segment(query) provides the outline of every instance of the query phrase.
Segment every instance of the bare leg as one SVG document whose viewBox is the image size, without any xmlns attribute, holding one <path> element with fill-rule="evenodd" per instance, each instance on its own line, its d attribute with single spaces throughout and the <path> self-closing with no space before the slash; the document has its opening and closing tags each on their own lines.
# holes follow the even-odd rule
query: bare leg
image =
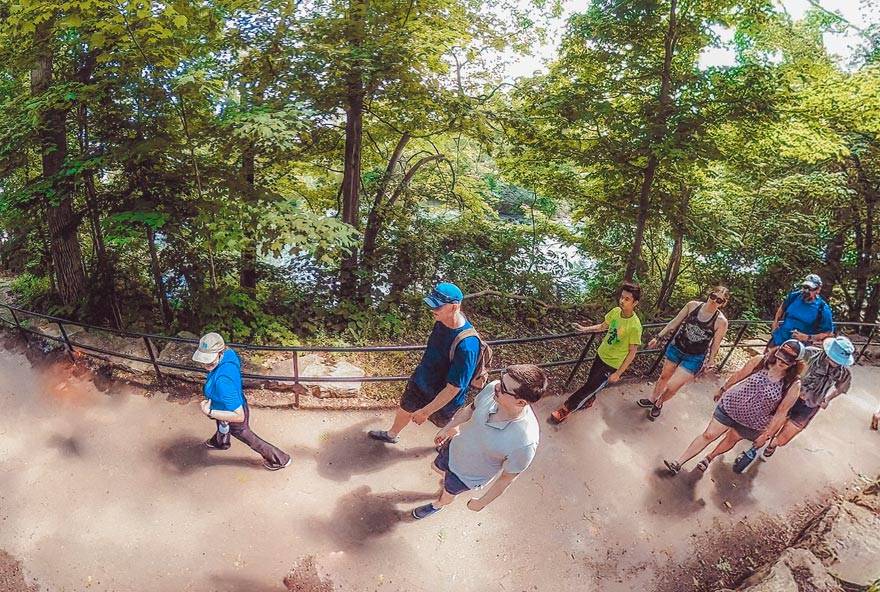
<svg viewBox="0 0 880 592">
<path fill-rule="evenodd" d="M 804 429 L 789 420 L 770 442 L 767 447 L 774 448 L 780 446 L 784 446 L 788 443 L 798 434 Z"/>
<path fill-rule="evenodd" d="M 661 395 L 659 399 L 655 401 L 655 405 L 660 406 L 667 401 L 674 397 L 680 388 L 695 378 L 695 375 L 680 367 L 678 367 L 668 381 L 665 391 Z"/>
<path fill-rule="evenodd" d="M 662 367 L 661 373 L 655 385 L 650 398 L 652 402 L 656 403 L 663 395 L 667 387 L 667 384 L 670 378 L 678 367 L 668 359 L 664 359 L 664 363 Z"/>
<path fill-rule="evenodd" d="M 710 461 L 733 448 L 739 441 L 743 439 L 734 429 L 728 429 L 724 437 L 706 457 L 707 460 Z"/>
<path fill-rule="evenodd" d="M 389 436 L 393 438 L 398 436 L 401 431 L 410 423 L 412 414 L 400 408 L 397 408 L 394 420 L 391 428 L 387 432 Z"/>
<path fill-rule="evenodd" d="M 455 495 L 448 493 L 444 487 L 441 491 L 441 494 L 438 500 L 432 502 L 435 508 L 441 508 L 451 503 L 456 497 Z"/>
<path fill-rule="evenodd" d="M 682 465 L 693 458 L 713 442 L 730 429 L 719 422 L 713 417 L 707 427 L 702 434 L 695 438 L 682 455 L 675 461 L 677 465 Z"/>
</svg>

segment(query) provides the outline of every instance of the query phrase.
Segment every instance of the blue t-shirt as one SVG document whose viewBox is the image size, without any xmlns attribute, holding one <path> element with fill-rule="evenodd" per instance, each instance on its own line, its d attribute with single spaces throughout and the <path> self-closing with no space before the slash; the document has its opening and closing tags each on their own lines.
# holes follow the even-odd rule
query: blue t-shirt
<svg viewBox="0 0 880 592">
<path fill-rule="evenodd" d="M 211 401 L 211 410 L 227 411 L 231 412 L 243 406 L 245 401 L 242 385 L 240 362 L 238 355 L 231 349 L 227 349 L 224 353 L 218 366 L 208 373 L 203 390 L 205 397 Z"/>
<path fill-rule="evenodd" d="M 459 393 L 441 410 L 447 414 L 464 405 L 469 384 L 475 371 L 480 349 L 479 338 L 469 336 L 458 343 L 451 365 L 449 358 L 449 350 L 456 336 L 461 332 L 473 327 L 468 320 L 461 328 L 451 329 L 439 321 L 434 326 L 429 338 L 424 354 L 412 377 L 413 381 L 424 394 L 433 398 L 449 383 L 460 387 Z"/>
<path fill-rule="evenodd" d="M 778 346 L 791 338 L 791 334 L 795 330 L 811 335 L 818 333 L 833 332 L 833 326 L 832 317 L 830 308 L 819 295 L 811 302 L 805 302 L 801 290 L 797 290 L 790 293 L 783 302 L 784 314 L 783 319 L 779 326 L 772 334 L 772 344 Z M 820 314 L 822 319 L 816 319 Z"/>
</svg>

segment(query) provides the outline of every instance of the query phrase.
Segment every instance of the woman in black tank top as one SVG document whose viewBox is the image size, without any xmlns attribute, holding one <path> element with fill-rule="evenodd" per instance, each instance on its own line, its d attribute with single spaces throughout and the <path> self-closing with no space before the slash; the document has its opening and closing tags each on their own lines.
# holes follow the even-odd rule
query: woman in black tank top
<svg viewBox="0 0 880 592">
<path fill-rule="evenodd" d="M 687 304 L 648 344 L 649 349 L 656 348 L 660 339 L 674 331 L 674 336 L 667 346 L 662 370 L 650 398 L 639 399 L 638 405 L 649 409 L 647 417 L 653 421 L 660 415 L 663 404 L 674 396 L 682 386 L 694 379 L 699 372 L 714 369 L 714 360 L 721 342 L 727 330 L 728 321 L 720 310 L 728 303 L 730 292 L 725 286 L 715 286 L 705 302 L 693 301 Z"/>
</svg>

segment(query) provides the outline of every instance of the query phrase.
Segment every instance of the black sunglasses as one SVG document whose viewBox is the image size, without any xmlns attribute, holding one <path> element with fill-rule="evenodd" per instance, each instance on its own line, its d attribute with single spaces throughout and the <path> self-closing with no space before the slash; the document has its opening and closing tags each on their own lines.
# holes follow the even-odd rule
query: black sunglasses
<svg viewBox="0 0 880 592">
<path fill-rule="evenodd" d="M 503 378 L 507 375 L 507 371 L 505 370 L 501 372 L 499 380 L 499 387 L 501 392 L 516 398 L 518 398 L 515 393 L 506 389 L 503 382 Z"/>
<path fill-rule="evenodd" d="M 711 293 L 713 294 L 709 294 L 708 298 L 714 301 L 719 304 L 722 304 L 726 302 L 726 298 L 717 295 L 717 294 Z"/>
</svg>

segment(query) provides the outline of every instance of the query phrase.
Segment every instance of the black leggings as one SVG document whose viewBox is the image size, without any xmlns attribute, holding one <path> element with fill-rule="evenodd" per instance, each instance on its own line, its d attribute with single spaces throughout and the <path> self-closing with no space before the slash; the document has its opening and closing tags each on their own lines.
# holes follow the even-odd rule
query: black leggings
<svg viewBox="0 0 880 592">
<path fill-rule="evenodd" d="M 586 401 L 594 397 L 599 388 L 604 385 L 610 375 L 617 370 L 605 363 L 597 356 L 594 360 L 587 379 L 585 383 L 566 400 L 565 405 L 568 410 L 574 411 L 582 407 Z"/>
</svg>

